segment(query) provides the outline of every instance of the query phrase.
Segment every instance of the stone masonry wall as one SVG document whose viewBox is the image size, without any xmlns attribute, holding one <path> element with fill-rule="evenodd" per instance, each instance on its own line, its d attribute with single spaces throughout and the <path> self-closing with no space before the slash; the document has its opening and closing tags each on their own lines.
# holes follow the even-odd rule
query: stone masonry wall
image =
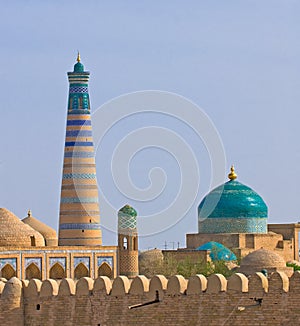
<svg viewBox="0 0 300 326">
<path fill-rule="evenodd" d="M 42 282 L 38 280 L 21 281 L 16 278 L 0 281 L 0 325 L 13 326 L 25 325 L 30 326 L 63 326 L 84 325 L 88 326 L 149 325 L 230 325 L 299 325 L 300 315 L 299 305 L 300 293 L 300 273 L 296 271 L 290 279 L 283 273 L 276 272 L 268 279 L 260 273 L 256 273 L 249 278 L 242 274 L 237 273 L 226 280 L 223 275 L 215 274 L 207 278 L 202 275 L 197 275 L 187 280 L 180 276 L 173 276 L 168 280 L 162 275 L 155 276 L 150 280 L 143 276 L 138 276 L 131 281 L 126 276 L 119 276 L 112 282 L 106 277 L 100 277 L 95 280 L 84 278 L 75 283 L 72 279 L 65 279 L 58 283 L 53 280 L 46 280 Z M 133 305 L 150 302 L 155 299 L 157 290 L 161 301 L 133 309 L 128 308 Z"/>
</svg>

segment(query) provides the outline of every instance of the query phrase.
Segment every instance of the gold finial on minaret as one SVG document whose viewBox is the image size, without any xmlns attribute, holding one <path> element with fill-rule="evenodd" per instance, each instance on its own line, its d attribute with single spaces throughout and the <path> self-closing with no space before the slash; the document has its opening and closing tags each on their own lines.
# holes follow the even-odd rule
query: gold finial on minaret
<svg viewBox="0 0 300 326">
<path fill-rule="evenodd" d="M 31 217 L 32 214 L 30 208 L 28 211 L 28 217 Z"/>
<path fill-rule="evenodd" d="M 79 51 L 78 50 L 77 61 L 78 62 L 82 61 L 81 60 Z"/>
<path fill-rule="evenodd" d="M 232 165 L 230 171 L 229 175 L 228 173 L 228 178 L 231 180 L 235 180 L 237 178 L 237 174 L 235 172 L 234 165 Z"/>
</svg>

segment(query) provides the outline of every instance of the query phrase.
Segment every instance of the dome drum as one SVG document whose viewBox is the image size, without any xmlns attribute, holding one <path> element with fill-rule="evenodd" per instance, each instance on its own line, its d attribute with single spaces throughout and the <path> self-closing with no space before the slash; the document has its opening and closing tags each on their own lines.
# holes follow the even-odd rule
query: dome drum
<svg viewBox="0 0 300 326">
<path fill-rule="evenodd" d="M 204 234 L 227 233 L 267 233 L 267 218 L 209 218 L 199 221 L 198 229 L 200 233 Z"/>
</svg>

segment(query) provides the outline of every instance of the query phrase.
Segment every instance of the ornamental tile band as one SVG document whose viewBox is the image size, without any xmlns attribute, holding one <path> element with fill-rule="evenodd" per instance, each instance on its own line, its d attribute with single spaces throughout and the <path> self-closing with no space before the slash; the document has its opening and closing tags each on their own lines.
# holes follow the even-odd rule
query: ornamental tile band
<svg viewBox="0 0 300 326">
<path fill-rule="evenodd" d="M 74 85 L 70 87 L 69 92 L 70 94 L 75 93 L 88 93 L 88 87 L 86 86 L 87 87 L 81 86 L 74 86 Z"/>
<path fill-rule="evenodd" d="M 65 145 L 66 147 L 71 146 L 93 146 L 93 142 L 79 142 L 81 141 L 76 142 L 72 141 L 74 142 L 65 142 Z"/>
<path fill-rule="evenodd" d="M 63 174 L 63 179 L 94 179 L 96 178 L 96 174 L 94 173 L 77 174 L 75 173 L 76 174 L 70 173 L 66 173 L 68 174 Z"/>
<path fill-rule="evenodd" d="M 60 229 L 64 230 L 66 229 L 70 230 L 74 229 L 95 230 L 100 230 L 101 228 L 101 226 L 97 223 L 65 223 L 60 225 Z"/>
<path fill-rule="evenodd" d="M 70 151 L 72 152 L 66 152 L 65 154 L 65 158 L 94 158 L 94 152 L 87 152 L 81 151 L 83 152 L 74 151 Z"/>
<path fill-rule="evenodd" d="M 98 198 L 61 198 L 61 203 L 98 203 Z"/>
<path fill-rule="evenodd" d="M 68 112 L 70 112 L 74 115 L 90 114 L 88 113 L 90 113 L 89 109 L 83 109 L 85 108 L 81 109 L 76 109 L 74 108 L 70 111 Z"/>
<path fill-rule="evenodd" d="M 68 120 L 67 122 L 67 126 L 91 126 L 91 121 L 89 120 Z"/>
<path fill-rule="evenodd" d="M 219 219 L 213 218 L 208 218 L 202 221 L 199 221 L 199 233 L 267 233 L 267 218 L 259 218 L 261 219 L 254 218 L 250 219 L 250 218 L 244 219 L 246 218 L 217 218 Z"/>
</svg>

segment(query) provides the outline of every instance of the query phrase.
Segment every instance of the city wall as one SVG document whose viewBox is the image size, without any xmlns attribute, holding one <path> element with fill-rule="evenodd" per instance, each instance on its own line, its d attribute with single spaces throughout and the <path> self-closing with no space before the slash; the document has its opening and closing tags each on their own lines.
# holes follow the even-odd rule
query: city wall
<svg viewBox="0 0 300 326">
<path fill-rule="evenodd" d="M 12 326 L 69 325 L 105 326 L 130 325 L 219 325 L 281 325 L 286 324 L 299 325 L 300 321 L 300 272 L 295 272 L 290 279 L 283 273 L 277 272 L 266 278 L 262 273 L 257 273 L 248 278 L 242 274 L 236 273 L 227 280 L 223 275 L 215 274 L 207 278 L 202 275 L 193 276 L 188 281 L 181 276 L 173 276 L 168 280 L 162 275 L 155 276 L 150 280 L 143 276 L 138 276 L 131 281 L 126 276 L 119 276 L 112 282 L 104 276 L 94 280 L 90 278 L 82 278 L 75 283 L 72 279 L 64 279 L 59 282 L 50 279 L 42 282 L 38 280 L 22 281 L 16 278 L 0 281 L 0 325 Z M 132 309 L 128 308 L 139 303 L 143 305 Z M 159 302 L 155 302 L 158 294 Z"/>
</svg>

